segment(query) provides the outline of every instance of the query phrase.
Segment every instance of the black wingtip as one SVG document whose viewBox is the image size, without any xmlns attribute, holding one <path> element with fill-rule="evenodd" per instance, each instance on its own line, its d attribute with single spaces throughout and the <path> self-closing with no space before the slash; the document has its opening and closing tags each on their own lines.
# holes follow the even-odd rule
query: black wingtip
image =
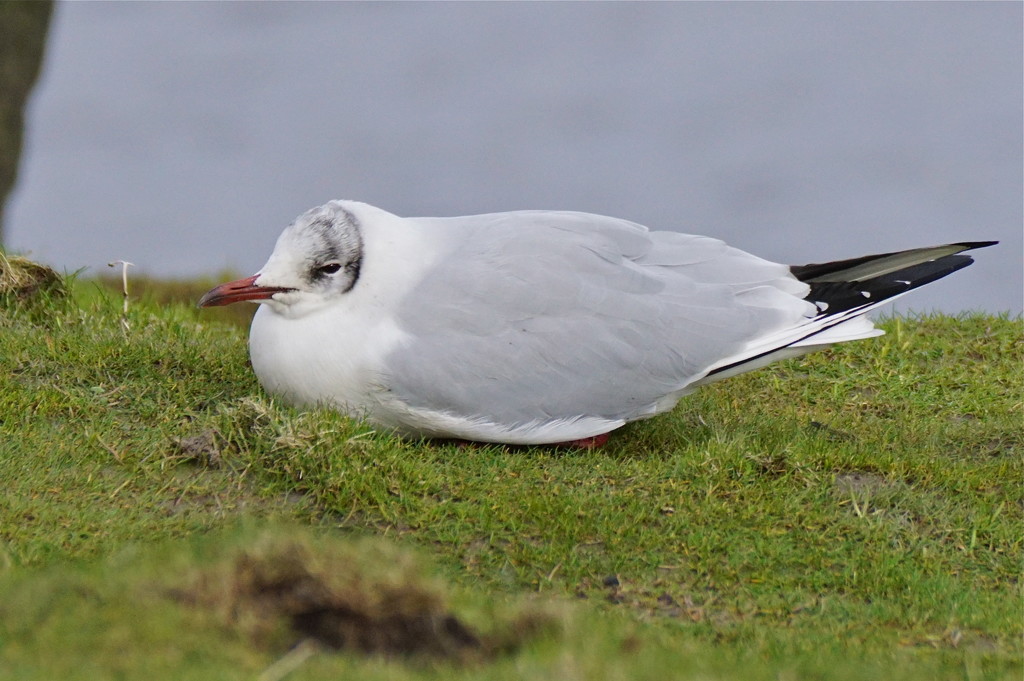
<svg viewBox="0 0 1024 681">
<path fill-rule="evenodd" d="M 938 280 L 970 265 L 975 261 L 968 255 L 955 254 L 903 268 L 897 271 L 861 281 L 812 282 L 810 292 L 806 299 L 818 305 L 824 315 L 829 316 L 889 299 Z"/>
<path fill-rule="evenodd" d="M 997 245 L 999 241 L 978 241 L 976 242 L 955 242 L 943 245 L 895 252 L 875 254 L 856 258 L 820 263 L 790 266 L 790 271 L 796 278 L 809 283 L 829 281 L 845 281 L 849 278 L 857 278 L 850 275 L 850 271 L 870 263 L 905 254 L 920 253 L 922 263 L 929 258 L 929 253 L 943 249 L 956 249 L 948 252 L 947 256 L 933 256 L 944 257 L 967 251 Z"/>
<path fill-rule="evenodd" d="M 964 250 L 971 250 L 993 246 L 1001 242 L 997 241 L 980 241 L 978 242 L 957 242 L 955 245 L 964 247 Z"/>
</svg>

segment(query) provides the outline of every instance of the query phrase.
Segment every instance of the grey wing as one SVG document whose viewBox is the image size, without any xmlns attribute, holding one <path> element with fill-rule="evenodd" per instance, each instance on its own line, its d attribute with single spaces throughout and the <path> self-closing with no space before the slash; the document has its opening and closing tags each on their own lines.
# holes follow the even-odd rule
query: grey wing
<svg viewBox="0 0 1024 681">
<path fill-rule="evenodd" d="M 740 351 L 756 338 L 793 325 L 816 311 L 802 299 L 808 288 L 789 274 L 788 266 L 768 262 L 709 238 L 669 232 L 653 232 L 633 223 L 589 214 L 531 211 L 425 222 L 455 245 L 400 306 L 397 320 L 412 340 L 387 358 L 390 388 L 395 397 L 414 408 L 513 428 L 591 418 L 617 424 L 667 409 L 719 361 Z"/>
</svg>

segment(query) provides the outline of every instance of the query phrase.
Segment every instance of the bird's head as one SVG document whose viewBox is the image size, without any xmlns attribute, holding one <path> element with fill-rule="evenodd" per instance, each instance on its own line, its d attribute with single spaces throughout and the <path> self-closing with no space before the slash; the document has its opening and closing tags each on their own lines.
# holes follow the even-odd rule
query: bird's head
<svg viewBox="0 0 1024 681">
<path fill-rule="evenodd" d="M 360 204 L 338 201 L 333 201 L 303 213 L 284 230 L 266 264 L 253 276 L 219 285 L 202 296 L 198 303 L 200 307 L 220 306 L 244 301 L 268 304 L 276 312 L 290 316 L 301 316 L 352 290 L 357 284 L 363 259 L 363 244 L 360 222 L 355 212 Z"/>
</svg>

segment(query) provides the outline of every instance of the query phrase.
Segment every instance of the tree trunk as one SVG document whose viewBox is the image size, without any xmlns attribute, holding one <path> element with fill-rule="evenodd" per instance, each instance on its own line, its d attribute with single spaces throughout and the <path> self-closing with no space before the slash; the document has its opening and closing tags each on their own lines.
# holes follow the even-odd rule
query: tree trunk
<svg viewBox="0 0 1024 681">
<path fill-rule="evenodd" d="M 0 246 L 3 242 L 3 208 L 16 181 L 24 127 L 24 108 L 29 94 L 39 75 L 47 32 L 53 7 L 53 0 L 0 0 Z"/>
</svg>

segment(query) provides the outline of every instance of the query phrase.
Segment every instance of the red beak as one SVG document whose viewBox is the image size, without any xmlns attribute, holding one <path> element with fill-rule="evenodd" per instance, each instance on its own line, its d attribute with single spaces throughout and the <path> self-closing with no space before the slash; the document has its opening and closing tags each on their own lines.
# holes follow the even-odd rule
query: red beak
<svg viewBox="0 0 1024 681">
<path fill-rule="evenodd" d="M 221 306 L 244 301 L 255 301 L 268 299 L 276 293 L 292 291 L 296 289 L 281 287 L 261 287 L 255 285 L 255 281 L 259 275 L 254 275 L 247 278 L 222 284 L 212 289 L 203 295 L 198 302 L 199 307 Z"/>
</svg>

